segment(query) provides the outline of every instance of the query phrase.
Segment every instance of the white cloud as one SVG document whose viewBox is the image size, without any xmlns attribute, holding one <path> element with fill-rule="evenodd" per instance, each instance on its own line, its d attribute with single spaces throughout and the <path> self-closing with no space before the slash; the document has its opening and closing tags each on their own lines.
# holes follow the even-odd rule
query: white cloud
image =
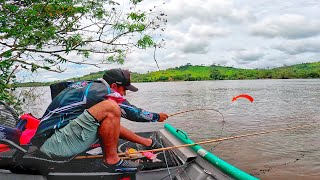
<svg viewBox="0 0 320 180">
<path fill-rule="evenodd" d="M 198 25 L 192 24 L 189 30 L 189 34 L 194 37 L 196 38 L 201 37 L 207 38 L 216 37 L 221 37 L 225 36 L 230 33 L 230 32 L 231 31 L 226 28 L 219 27 L 215 27 L 208 25 Z"/>
<path fill-rule="evenodd" d="M 237 61 L 240 64 L 245 64 L 249 63 L 253 61 L 257 61 L 264 57 L 265 55 L 261 49 L 257 49 L 258 48 L 254 49 L 243 49 L 234 51 L 236 63 Z"/>
<path fill-rule="evenodd" d="M 203 54 L 207 53 L 209 49 L 209 46 L 215 37 L 223 37 L 230 33 L 229 29 L 219 27 L 215 27 L 208 25 L 201 25 L 191 24 L 191 25 L 187 32 L 183 32 L 175 31 L 168 35 L 168 37 L 176 39 L 176 41 L 170 41 L 170 46 L 174 47 L 175 49 L 187 54 L 191 53 L 198 54 Z"/>
<path fill-rule="evenodd" d="M 320 31 L 319 32 L 320 26 L 320 21 L 318 20 L 311 20 L 301 15 L 293 14 L 283 14 L 285 15 L 278 16 L 274 16 L 263 19 L 262 21 L 252 25 L 251 30 L 253 35 L 263 36 L 268 38 L 281 37 L 289 39 L 294 39 L 310 37 L 318 35 Z"/>
<path fill-rule="evenodd" d="M 291 55 L 295 55 L 305 53 L 319 53 L 320 51 L 320 40 L 319 38 L 317 39 L 312 39 L 294 40 L 290 40 L 278 45 L 275 45 L 274 48 L 279 50 L 283 52 Z"/>
<path fill-rule="evenodd" d="M 234 22 L 241 22 L 247 20 L 250 16 L 249 12 L 245 9 L 240 9 L 235 7 L 233 0 L 194 0 L 190 1 L 182 0 L 170 0 L 166 5 L 166 12 L 168 16 L 169 23 L 173 23 L 173 24 L 191 19 L 195 20 L 199 22 L 209 22 L 218 21 L 222 19 L 228 20 Z"/>
<path fill-rule="evenodd" d="M 207 53 L 208 49 L 209 42 L 204 40 L 198 39 L 187 39 L 186 42 L 185 40 L 181 46 L 182 52 L 186 53 L 203 54 Z"/>
<path fill-rule="evenodd" d="M 231 66 L 239 68 L 260 68 L 275 67 L 319 60 L 320 38 L 320 21 L 319 19 L 320 3 L 314 0 L 306 1 L 293 0 L 289 1 L 277 0 L 272 1 L 266 0 L 260 0 L 256 1 L 248 0 L 156 0 L 154 1 L 142 1 L 143 5 L 139 5 L 139 9 L 146 9 L 156 7 L 156 11 L 162 10 L 167 15 L 168 21 L 165 30 L 161 36 L 155 36 L 157 41 L 165 38 L 165 46 L 156 50 L 156 59 L 161 69 L 176 67 L 187 63 L 196 64 L 204 64 L 208 65 L 212 63 Z M 156 71 L 158 69 L 154 60 L 154 48 L 146 50 L 140 50 L 134 49 L 127 57 L 123 65 L 113 64 L 101 65 L 101 68 L 95 68 L 91 66 L 84 66 L 68 65 L 68 70 L 60 74 L 41 71 L 38 76 L 39 80 L 59 79 L 63 79 L 80 76 L 94 72 L 112 68 L 126 68 L 136 72 L 144 73 L 148 71 Z M 99 55 L 95 55 L 90 57 L 88 62 L 100 62 L 107 56 Z M 73 54 L 70 54 L 71 59 L 77 61 L 84 60 Z"/>
</svg>

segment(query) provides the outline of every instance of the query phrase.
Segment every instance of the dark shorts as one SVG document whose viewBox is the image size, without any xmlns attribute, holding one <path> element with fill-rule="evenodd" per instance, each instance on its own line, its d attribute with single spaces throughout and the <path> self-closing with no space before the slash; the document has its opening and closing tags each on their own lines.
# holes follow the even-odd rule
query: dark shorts
<svg viewBox="0 0 320 180">
<path fill-rule="evenodd" d="M 75 119 L 70 121 L 67 125 L 60 129 L 55 130 L 55 132 L 50 138 L 46 140 L 44 144 L 41 146 L 40 151 L 46 154 L 51 157 L 57 156 L 62 157 L 69 157 L 83 152 L 87 149 L 98 140 L 98 129 L 100 125 L 90 113 L 86 110 Z"/>
</svg>

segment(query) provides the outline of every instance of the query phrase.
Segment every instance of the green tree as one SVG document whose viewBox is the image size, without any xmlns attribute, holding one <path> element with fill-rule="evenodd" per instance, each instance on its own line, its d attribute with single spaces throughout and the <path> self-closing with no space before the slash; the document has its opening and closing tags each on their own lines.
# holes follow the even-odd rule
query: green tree
<svg viewBox="0 0 320 180">
<path fill-rule="evenodd" d="M 319 72 L 315 71 L 311 72 L 309 72 L 308 75 L 308 77 L 313 78 L 319 78 L 320 76 Z"/>
<path fill-rule="evenodd" d="M 156 47 L 161 46 L 153 41 L 152 37 L 164 30 L 163 27 L 166 22 L 166 15 L 159 11 L 156 11 L 156 7 L 144 11 L 139 9 L 137 5 L 143 0 L 128 0 L 127 4 L 123 5 L 111 0 L 49 0 L 45 1 L 39 0 L 0 0 L 0 84 L 0 99 L 8 103 L 13 104 L 17 102 L 12 94 L 16 80 L 15 73 L 20 70 L 25 70 L 33 72 L 39 69 L 43 69 L 56 72 L 62 72 L 66 69 L 61 68 L 61 64 L 65 63 L 86 64 L 96 66 L 106 63 L 123 63 L 126 55 L 134 48 L 139 48 L 144 49 L 150 47 Z M 101 53 L 105 58 L 98 62 L 94 62 L 90 61 L 90 57 Z"/>
<path fill-rule="evenodd" d="M 166 81 L 170 78 L 166 76 L 164 76 L 163 75 L 159 77 L 158 80 L 159 81 Z"/>
<path fill-rule="evenodd" d="M 210 72 L 210 76 L 209 74 L 210 78 L 211 78 L 215 80 L 222 80 L 223 78 L 222 74 L 221 73 L 218 69 L 212 69 Z"/>
</svg>

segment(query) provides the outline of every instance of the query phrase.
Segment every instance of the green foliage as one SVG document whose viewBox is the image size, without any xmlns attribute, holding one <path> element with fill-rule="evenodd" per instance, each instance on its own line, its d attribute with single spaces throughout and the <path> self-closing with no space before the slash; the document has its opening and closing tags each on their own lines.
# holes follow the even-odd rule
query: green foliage
<svg viewBox="0 0 320 180">
<path fill-rule="evenodd" d="M 119 54 L 109 56 L 108 58 L 107 56 L 107 61 L 110 62 L 115 62 L 121 64 L 125 63 L 124 62 L 125 54 L 122 52 L 117 53 Z"/>
<path fill-rule="evenodd" d="M 14 84 L 16 80 L 14 74 L 21 69 L 33 72 L 41 69 L 58 72 L 62 72 L 61 64 L 68 63 L 99 65 L 99 63 L 124 63 L 125 56 L 134 48 L 144 48 L 153 47 L 155 44 L 151 37 L 160 33 L 161 27 L 165 25 L 166 21 L 163 17 L 163 12 L 156 12 L 151 9 L 152 13 L 141 11 L 137 5 L 143 0 L 128 0 L 130 6 L 127 11 L 122 10 L 123 6 L 114 1 L 94 0 L 46 0 L 48 1 L 33 0 L 5 1 L 1 0 L 0 7 L 0 46 L 1 74 L 0 78 L 1 86 L 1 93 L 0 100 L 4 100 L 9 103 L 13 101 L 13 96 L 9 95 L 13 90 L 9 84 Z M 103 59 L 99 62 L 90 62 L 90 57 L 96 54 L 104 54 L 108 58 Z M 68 59 L 71 57 L 75 58 L 74 54 L 78 57 L 74 59 Z"/>
<path fill-rule="evenodd" d="M 129 18 L 135 21 L 140 22 L 138 21 L 144 22 L 146 19 L 145 13 L 138 14 L 138 13 L 133 12 L 129 14 L 128 17 Z"/>
<path fill-rule="evenodd" d="M 147 35 L 145 35 L 142 39 L 138 40 L 138 47 L 140 47 L 144 49 L 148 47 L 151 47 L 155 45 L 155 44 L 151 37 Z"/>
<path fill-rule="evenodd" d="M 223 76 L 218 69 L 212 69 L 210 72 L 210 78 L 211 78 L 215 80 L 219 80 L 223 79 Z"/>
<path fill-rule="evenodd" d="M 8 82 L 11 77 L 14 76 L 9 69 L 12 66 L 13 62 L 4 60 L 5 61 L 0 61 L 0 69 L 2 73 L 0 75 L 0 100 L 6 102 L 7 102 L 12 105 L 16 105 L 18 101 L 17 100 L 14 96 L 13 97 L 12 91 L 14 91 L 16 87 L 15 86 L 15 80 L 10 86 Z"/>
<path fill-rule="evenodd" d="M 133 4 L 137 4 L 143 1 L 141 0 L 130 0 Z"/>
</svg>

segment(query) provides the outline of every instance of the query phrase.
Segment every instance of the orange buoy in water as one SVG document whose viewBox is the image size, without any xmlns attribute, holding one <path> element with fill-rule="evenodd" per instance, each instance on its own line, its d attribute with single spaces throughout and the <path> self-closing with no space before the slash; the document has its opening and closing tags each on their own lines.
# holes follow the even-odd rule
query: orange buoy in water
<svg viewBox="0 0 320 180">
<path fill-rule="evenodd" d="M 241 94 L 237 96 L 235 96 L 232 98 L 232 102 L 235 101 L 239 98 L 245 98 L 249 100 L 251 102 L 255 101 L 254 100 L 254 98 L 247 94 Z"/>
</svg>

